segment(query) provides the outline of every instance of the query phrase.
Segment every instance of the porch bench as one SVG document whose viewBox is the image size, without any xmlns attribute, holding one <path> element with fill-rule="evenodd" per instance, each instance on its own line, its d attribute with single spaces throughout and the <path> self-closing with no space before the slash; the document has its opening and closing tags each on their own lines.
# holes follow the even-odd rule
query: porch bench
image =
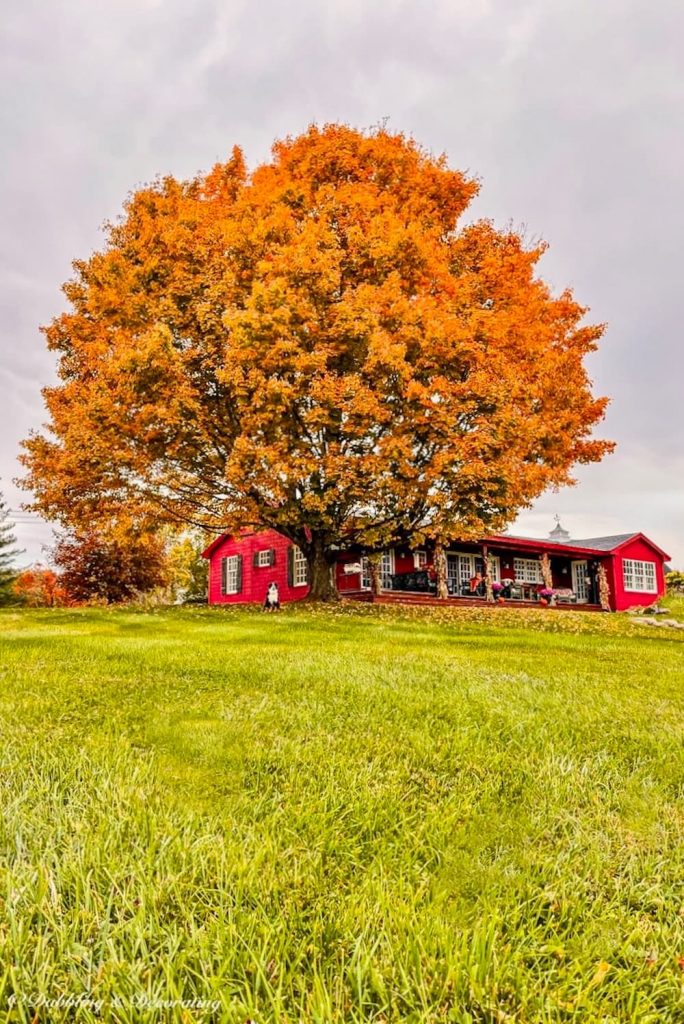
<svg viewBox="0 0 684 1024">
<path fill-rule="evenodd" d="M 577 604 L 577 596 L 573 590 L 569 588 L 554 589 L 554 594 L 556 603 L 560 603 Z"/>
<path fill-rule="evenodd" d="M 436 592 L 436 584 L 430 580 L 429 573 L 425 570 L 414 570 L 413 572 L 409 572 L 391 575 L 391 589 L 398 591 L 431 594 Z"/>
</svg>

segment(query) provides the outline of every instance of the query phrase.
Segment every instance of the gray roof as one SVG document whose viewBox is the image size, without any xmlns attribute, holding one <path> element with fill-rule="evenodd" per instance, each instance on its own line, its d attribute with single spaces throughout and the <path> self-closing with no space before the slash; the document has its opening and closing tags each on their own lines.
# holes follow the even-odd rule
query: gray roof
<svg viewBox="0 0 684 1024">
<path fill-rule="evenodd" d="M 585 539 L 571 540 L 569 543 L 576 546 L 603 551 L 610 551 L 627 541 L 633 537 L 637 536 L 637 532 L 631 532 L 622 534 Z"/>
<path fill-rule="evenodd" d="M 540 538 L 507 534 L 501 535 L 510 540 L 520 540 L 537 542 L 543 544 L 555 543 L 561 546 L 576 547 L 605 552 L 611 551 L 637 534 L 636 532 L 585 539 L 569 539 L 565 541 L 557 541 L 550 537 Z"/>
</svg>

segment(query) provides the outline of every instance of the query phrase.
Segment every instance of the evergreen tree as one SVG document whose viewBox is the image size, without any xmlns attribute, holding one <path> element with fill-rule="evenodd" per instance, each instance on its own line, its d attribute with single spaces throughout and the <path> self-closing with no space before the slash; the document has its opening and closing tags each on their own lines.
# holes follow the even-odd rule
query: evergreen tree
<svg viewBox="0 0 684 1024">
<path fill-rule="evenodd" d="M 11 521 L 8 508 L 0 492 L 0 605 L 8 604 L 12 599 L 12 585 L 17 575 L 16 571 L 12 568 L 14 560 L 21 552 L 16 546 L 16 538 L 14 534 L 14 525 Z"/>
</svg>

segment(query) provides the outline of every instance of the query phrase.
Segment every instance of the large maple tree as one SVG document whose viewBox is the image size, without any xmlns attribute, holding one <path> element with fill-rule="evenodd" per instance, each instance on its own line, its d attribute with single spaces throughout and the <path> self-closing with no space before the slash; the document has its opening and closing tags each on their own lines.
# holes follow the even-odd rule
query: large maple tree
<svg viewBox="0 0 684 1024">
<path fill-rule="evenodd" d="M 598 461 L 612 446 L 591 436 L 607 401 L 593 396 L 584 361 L 603 331 L 582 321 L 586 311 L 568 291 L 554 296 L 535 270 L 544 247 L 485 221 L 458 226 L 478 185 L 402 135 L 331 125 L 274 144 L 271 160 L 249 174 L 240 150 L 208 174 L 184 183 L 168 177 L 131 195 L 120 221 L 108 227 L 105 248 L 75 265 L 75 277 L 63 288 L 71 306 L 45 329 L 48 345 L 58 356 L 59 384 L 44 391 L 49 417 L 48 429 L 25 442 L 26 481 L 40 513 L 76 528 L 129 520 L 194 523 L 213 530 L 271 526 L 290 537 L 309 558 L 313 596 L 328 597 L 334 589 L 330 568 L 336 549 L 356 542 L 371 550 L 398 539 L 470 538 L 503 527 L 548 486 L 568 483 L 575 464 Z"/>
</svg>

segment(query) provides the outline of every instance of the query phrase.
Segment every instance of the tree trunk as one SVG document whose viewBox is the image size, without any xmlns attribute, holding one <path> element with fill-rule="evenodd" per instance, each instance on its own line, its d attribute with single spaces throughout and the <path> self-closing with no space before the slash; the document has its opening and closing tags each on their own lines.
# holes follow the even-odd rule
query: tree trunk
<svg viewBox="0 0 684 1024">
<path fill-rule="evenodd" d="M 337 589 L 335 573 L 335 563 L 330 561 L 321 540 L 314 537 L 307 555 L 310 587 L 308 600 L 327 602 L 339 600 L 339 593 Z"/>
<path fill-rule="evenodd" d="M 435 543 L 434 554 L 434 565 L 437 577 L 437 597 L 441 599 L 447 599 L 449 595 L 447 583 L 447 563 L 446 556 L 442 543 Z"/>
</svg>

